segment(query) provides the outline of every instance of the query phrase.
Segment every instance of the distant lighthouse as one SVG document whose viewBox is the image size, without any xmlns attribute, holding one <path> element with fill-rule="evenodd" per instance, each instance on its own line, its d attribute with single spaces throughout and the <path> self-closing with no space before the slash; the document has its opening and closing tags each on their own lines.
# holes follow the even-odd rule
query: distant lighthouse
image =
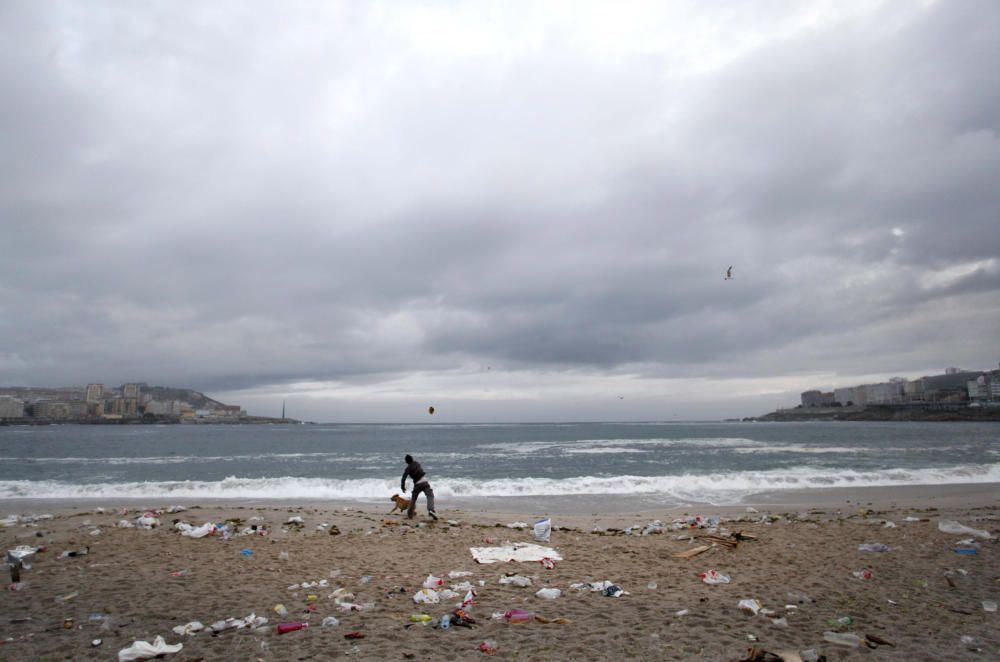
<svg viewBox="0 0 1000 662">
<path fill-rule="evenodd" d="M 281 419 L 285 419 L 286 418 L 285 413 L 285 402 L 283 399 Z"/>
</svg>

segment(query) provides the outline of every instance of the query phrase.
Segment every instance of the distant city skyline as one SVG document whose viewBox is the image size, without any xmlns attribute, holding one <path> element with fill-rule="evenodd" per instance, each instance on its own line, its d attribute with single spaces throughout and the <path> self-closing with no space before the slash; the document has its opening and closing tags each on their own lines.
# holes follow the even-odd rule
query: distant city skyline
<svg viewBox="0 0 1000 662">
<path fill-rule="evenodd" d="M 1000 359 L 1000 186 L 1000 67 L 996 67 L 1000 2 L 969 2 L 581 3 L 308 3 L 96 4 L 58 1 L 4 3 L 0 31 L 6 50 L 0 73 L 6 100 L 0 168 L 0 385 L 152 382 L 193 388 L 262 416 L 290 415 L 302 420 L 396 422 L 716 419 L 751 416 L 794 404 L 805 390 L 936 374 L 949 366 L 992 370 Z"/>
</svg>

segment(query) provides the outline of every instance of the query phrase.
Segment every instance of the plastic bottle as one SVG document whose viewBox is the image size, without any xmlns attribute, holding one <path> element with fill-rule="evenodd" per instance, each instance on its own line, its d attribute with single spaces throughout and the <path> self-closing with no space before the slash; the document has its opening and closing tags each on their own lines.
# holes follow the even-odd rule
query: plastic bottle
<svg viewBox="0 0 1000 662">
<path fill-rule="evenodd" d="M 534 618 L 534 614 L 520 609 L 513 609 L 505 612 L 504 617 L 509 623 L 526 623 L 532 621 Z"/>
<path fill-rule="evenodd" d="M 417 622 L 424 623 L 428 622 L 432 620 L 432 616 L 425 614 L 411 614 L 410 618 L 411 622 Z"/>
<path fill-rule="evenodd" d="M 441 618 L 440 625 L 441 629 L 445 629 L 445 630 L 449 629 L 450 625 L 450 615 L 446 614 Z"/>
<path fill-rule="evenodd" d="M 278 615 L 283 617 L 288 615 L 288 610 L 283 604 L 279 603 L 273 609 Z"/>
<path fill-rule="evenodd" d="M 852 647 L 858 647 L 863 643 L 863 639 L 852 633 L 841 633 L 830 631 L 826 631 L 824 634 L 824 640 L 830 643 Z"/>
<path fill-rule="evenodd" d="M 278 634 L 282 634 L 293 631 L 308 628 L 308 623 L 298 621 L 293 622 L 283 623 L 277 624 L 277 630 Z"/>
</svg>

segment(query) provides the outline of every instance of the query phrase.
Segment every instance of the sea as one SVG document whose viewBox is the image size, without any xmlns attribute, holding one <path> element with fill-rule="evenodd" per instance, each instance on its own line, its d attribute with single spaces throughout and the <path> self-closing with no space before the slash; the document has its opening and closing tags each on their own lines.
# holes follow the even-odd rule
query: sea
<svg viewBox="0 0 1000 662">
<path fill-rule="evenodd" d="M 1000 483 L 1000 425 L 993 423 L 835 422 L 773 423 L 648 422 L 637 423 L 461 424 L 101 425 L 0 426 L 0 502 L 9 507 L 20 501 L 68 500 L 101 503 L 145 499 L 159 503 L 210 500 L 264 502 L 268 500 L 350 503 L 384 503 L 399 490 L 405 454 L 412 454 L 426 470 L 441 509 L 449 504 L 493 506 L 521 501 L 534 507 L 566 498 L 596 503 L 612 500 L 638 507 L 674 507 L 689 504 L 740 505 L 762 493 L 848 487 Z"/>
</svg>

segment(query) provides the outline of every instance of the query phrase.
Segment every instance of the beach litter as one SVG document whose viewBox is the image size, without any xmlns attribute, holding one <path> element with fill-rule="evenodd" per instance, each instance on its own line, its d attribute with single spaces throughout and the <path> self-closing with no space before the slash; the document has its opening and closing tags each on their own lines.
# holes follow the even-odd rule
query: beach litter
<svg viewBox="0 0 1000 662">
<path fill-rule="evenodd" d="M 862 580 L 873 580 L 873 573 L 871 569 L 862 569 L 864 570 L 855 571 L 851 574 L 856 578 Z"/>
<path fill-rule="evenodd" d="M 75 557 L 84 556 L 88 554 L 90 549 L 88 545 L 82 549 L 78 550 L 68 550 L 64 551 L 60 554 L 59 558 L 68 558 Z"/>
<path fill-rule="evenodd" d="M 216 527 L 213 523 L 208 522 L 198 527 L 193 526 L 187 522 L 181 521 L 173 525 L 183 536 L 194 538 L 200 538 L 215 534 Z"/>
<path fill-rule="evenodd" d="M 339 625 L 339 621 L 336 617 L 332 616 L 328 616 L 323 619 L 321 623 L 321 627 L 330 627 Z"/>
<path fill-rule="evenodd" d="M 730 576 L 720 573 L 713 569 L 698 574 L 697 576 L 701 578 L 702 582 L 709 585 L 726 584 L 730 583 L 731 579 Z"/>
<path fill-rule="evenodd" d="M 889 548 L 887 545 L 880 543 L 864 543 L 858 545 L 858 551 L 869 552 L 885 552 L 889 550 Z"/>
<path fill-rule="evenodd" d="M 866 642 L 870 647 L 874 647 L 880 645 L 884 645 L 892 647 L 895 647 L 895 644 L 879 636 L 874 634 L 866 633 L 865 636 Z"/>
<path fill-rule="evenodd" d="M 762 605 L 760 601 L 756 599 L 740 599 L 737 606 L 742 612 L 756 616 L 761 609 Z"/>
<path fill-rule="evenodd" d="M 416 593 L 413 597 L 413 601 L 418 604 L 438 604 L 440 601 L 440 597 L 438 593 L 432 589 L 427 588 L 423 588 Z"/>
<path fill-rule="evenodd" d="M 458 578 L 471 576 L 474 574 L 470 571 L 450 571 L 448 574 L 449 578 L 453 579 Z"/>
<path fill-rule="evenodd" d="M 431 589 L 444 585 L 444 581 L 440 578 L 433 575 L 428 575 L 422 585 L 424 588 Z"/>
<path fill-rule="evenodd" d="M 954 551 L 956 554 L 963 555 L 974 555 L 978 553 L 978 549 L 971 547 L 963 547 L 961 548 L 955 548 Z"/>
<path fill-rule="evenodd" d="M 604 588 L 603 595 L 606 597 L 612 597 L 617 598 L 623 595 L 629 594 L 619 586 L 614 584 L 613 584 Z"/>
<path fill-rule="evenodd" d="M 520 587 L 527 587 L 532 585 L 532 580 L 528 577 L 517 575 L 505 576 L 500 577 L 499 582 L 502 585 L 512 585 Z"/>
<path fill-rule="evenodd" d="M 209 627 L 214 633 L 218 633 L 232 629 L 256 628 L 260 628 L 268 623 L 268 619 L 264 617 L 257 617 L 254 612 L 242 619 L 231 617 L 211 623 Z"/>
<path fill-rule="evenodd" d="M 142 515 L 137 517 L 135 523 L 137 528 L 140 528 L 148 530 L 160 526 L 160 521 L 154 512 L 146 512 Z"/>
<path fill-rule="evenodd" d="M 536 596 L 541 598 L 553 600 L 559 598 L 562 594 L 561 590 L 554 588 L 543 588 L 536 592 Z"/>
<path fill-rule="evenodd" d="M 993 613 L 997 612 L 997 601 L 982 601 L 982 606 L 984 611 L 988 612 Z"/>
<path fill-rule="evenodd" d="M 498 547 L 470 547 L 470 552 L 477 563 L 488 564 L 503 562 L 527 562 L 540 561 L 546 557 L 556 561 L 563 560 L 562 556 L 554 549 L 530 543 L 515 543 Z"/>
<path fill-rule="evenodd" d="M 507 623 L 520 624 L 531 622 L 534 618 L 534 613 L 515 608 L 505 612 L 503 616 Z"/>
<path fill-rule="evenodd" d="M 555 568 L 556 562 L 552 558 L 546 557 L 539 561 L 543 568 L 551 570 Z"/>
<path fill-rule="evenodd" d="M 853 633 L 844 633 L 829 631 L 825 631 L 823 637 L 826 642 L 849 647 L 860 647 L 864 641 L 861 637 Z"/>
<path fill-rule="evenodd" d="M 294 631 L 308 628 L 309 624 L 302 621 L 295 621 L 293 622 L 280 623 L 276 626 L 276 630 L 279 635 Z"/>
<path fill-rule="evenodd" d="M 988 531 L 975 529 L 964 525 L 956 521 L 943 519 L 938 522 L 938 527 L 939 531 L 950 534 L 959 535 L 971 535 L 982 538 L 988 539 L 992 537 Z"/>
<path fill-rule="evenodd" d="M 26 570 L 31 570 L 33 561 L 35 554 L 42 550 L 41 548 L 24 545 L 20 545 L 7 551 L 6 563 L 12 567 L 22 568 Z"/>
<path fill-rule="evenodd" d="M 552 528 L 551 519 L 546 518 L 536 522 L 533 527 L 533 535 L 536 541 L 549 542 Z"/>
<path fill-rule="evenodd" d="M 119 662 L 148 659 L 167 654 L 175 653 L 179 651 L 183 648 L 183 644 L 179 643 L 173 645 L 167 644 L 162 636 L 156 636 L 152 643 L 142 640 L 137 640 L 130 646 L 119 651 L 118 656 Z"/>
<path fill-rule="evenodd" d="M 171 630 L 178 635 L 187 635 L 192 636 L 198 632 L 205 629 L 205 625 L 198 621 L 192 621 L 187 624 L 176 626 Z"/>
<path fill-rule="evenodd" d="M 495 655 L 498 651 L 498 646 L 495 640 L 485 640 L 479 644 L 479 650 L 483 653 L 490 656 Z"/>
<path fill-rule="evenodd" d="M 516 529 L 524 529 L 528 527 L 528 523 L 517 521 L 505 525 L 507 528 Z"/>
</svg>

